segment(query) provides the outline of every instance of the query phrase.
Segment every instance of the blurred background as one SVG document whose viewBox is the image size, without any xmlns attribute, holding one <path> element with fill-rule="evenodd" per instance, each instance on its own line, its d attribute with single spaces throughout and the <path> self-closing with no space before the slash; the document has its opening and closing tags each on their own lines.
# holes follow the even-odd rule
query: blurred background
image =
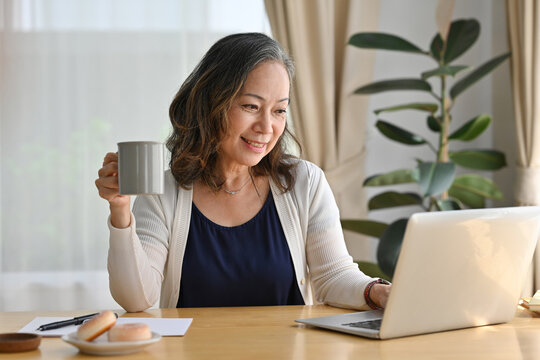
<svg viewBox="0 0 540 360">
<path fill-rule="evenodd" d="M 0 0 L 1 121 L 0 130 L 0 310 L 103 308 L 118 307 L 109 295 L 106 262 L 108 245 L 107 202 L 98 196 L 94 182 L 106 152 L 117 150 L 116 142 L 132 140 L 164 141 L 169 133 L 168 107 L 178 88 L 206 51 L 216 40 L 231 33 L 253 31 L 271 33 L 262 0 L 208 0 L 188 1 L 166 0 Z"/>
</svg>

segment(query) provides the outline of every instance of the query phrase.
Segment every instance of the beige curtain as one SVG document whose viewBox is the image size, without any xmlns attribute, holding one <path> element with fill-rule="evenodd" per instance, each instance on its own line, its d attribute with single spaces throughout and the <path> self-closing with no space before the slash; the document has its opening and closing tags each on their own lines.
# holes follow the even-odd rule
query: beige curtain
<svg viewBox="0 0 540 360">
<path fill-rule="evenodd" d="M 378 2 L 350 0 L 265 0 L 266 8 L 274 37 L 288 50 L 296 63 L 297 73 L 291 96 L 291 110 L 295 133 L 301 140 L 303 147 L 303 158 L 314 162 L 324 170 L 336 197 L 343 217 L 357 218 L 367 216 L 362 187 L 365 150 L 365 126 L 368 116 L 368 98 L 350 95 L 356 88 L 371 81 L 374 62 L 374 51 L 363 51 L 347 45 L 348 37 L 358 31 L 377 31 Z M 355 253 L 366 253 L 359 241 L 348 241 L 349 250 L 356 259 Z"/>
<path fill-rule="evenodd" d="M 511 71 L 515 114 L 517 141 L 517 169 L 515 191 L 515 199 L 516 205 L 540 205 L 540 52 L 540 4 L 535 0 L 507 0 L 506 4 L 507 8 L 508 32 L 512 54 L 511 61 Z M 540 257 L 537 250 L 533 264 L 533 281 L 528 285 L 540 290 Z M 533 289 L 531 287 L 527 292 L 532 293 Z"/>
</svg>

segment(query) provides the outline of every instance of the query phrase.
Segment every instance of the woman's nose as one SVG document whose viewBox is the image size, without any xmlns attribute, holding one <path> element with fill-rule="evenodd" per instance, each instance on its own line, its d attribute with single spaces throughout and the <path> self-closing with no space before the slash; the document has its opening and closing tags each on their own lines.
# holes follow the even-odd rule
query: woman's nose
<svg viewBox="0 0 540 360">
<path fill-rule="evenodd" d="M 262 133 L 271 133 L 272 131 L 272 121 L 271 114 L 264 112 L 262 112 L 256 124 L 256 130 Z"/>
</svg>

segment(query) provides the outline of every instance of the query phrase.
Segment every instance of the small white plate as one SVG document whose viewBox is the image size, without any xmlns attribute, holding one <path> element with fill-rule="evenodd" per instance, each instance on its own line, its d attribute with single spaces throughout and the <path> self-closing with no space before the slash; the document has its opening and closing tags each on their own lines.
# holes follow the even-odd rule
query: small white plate
<svg viewBox="0 0 540 360">
<path fill-rule="evenodd" d="M 139 351 L 145 347 L 161 340 L 161 335 L 152 331 L 152 338 L 147 340 L 124 342 L 108 342 L 106 333 L 92 341 L 86 341 L 78 339 L 76 331 L 62 336 L 62 340 L 78 348 L 81 352 L 93 355 L 116 355 L 133 353 Z"/>
</svg>

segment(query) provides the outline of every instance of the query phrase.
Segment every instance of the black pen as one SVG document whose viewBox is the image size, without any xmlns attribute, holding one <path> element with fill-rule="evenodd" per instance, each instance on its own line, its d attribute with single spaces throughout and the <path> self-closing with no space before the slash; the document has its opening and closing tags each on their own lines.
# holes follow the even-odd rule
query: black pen
<svg viewBox="0 0 540 360">
<path fill-rule="evenodd" d="M 89 319 L 100 313 L 92 313 L 94 314 L 85 315 L 66 320 L 54 322 L 46 324 L 44 324 L 40 326 L 35 330 L 39 331 L 43 331 L 48 330 L 55 329 L 72 325 L 79 325 L 83 323 L 84 321 Z M 117 313 L 116 315 L 115 313 L 116 317 L 118 317 Z"/>
</svg>

